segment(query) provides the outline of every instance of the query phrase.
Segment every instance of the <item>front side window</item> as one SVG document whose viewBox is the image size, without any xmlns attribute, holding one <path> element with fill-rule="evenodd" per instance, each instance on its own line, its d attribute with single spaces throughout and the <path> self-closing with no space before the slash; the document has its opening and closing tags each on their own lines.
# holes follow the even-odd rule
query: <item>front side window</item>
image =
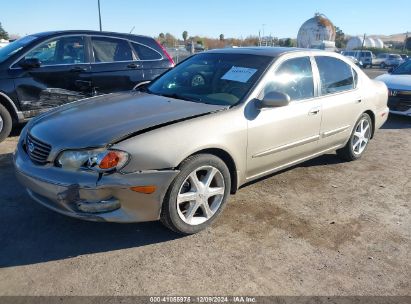
<svg viewBox="0 0 411 304">
<path fill-rule="evenodd" d="M 131 48 L 127 40 L 113 38 L 107 37 L 92 37 L 92 45 L 94 56 L 95 62 L 103 62 L 110 63 L 108 62 L 133 61 L 133 56 Z"/>
<path fill-rule="evenodd" d="M 274 58 L 267 56 L 240 54 L 210 53 L 201 53 L 191 57 L 166 73 L 151 83 L 147 89 L 148 93 L 197 102 L 201 103 L 230 106 L 241 102 L 271 63 Z"/>
<path fill-rule="evenodd" d="M 411 75 L 411 60 L 409 60 L 407 61 L 396 68 L 392 73 L 392 74 L 397 75 Z"/>
<path fill-rule="evenodd" d="M 309 57 L 301 57 L 299 58 L 290 59 L 281 64 L 279 68 L 275 72 L 264 88 L 264 95 L 272 91 L 284 93 L 290 96 L 290 101 L 312 98 L 314 95 L 314 90 L 313 77 L 310 59 Z"/>
<path fill-rule="evenodd" d="M 352 69 L 350 65 L 337 58 L 325 56 L 316 56 L 315 58 L 318 68 L 320 76 L 321 86 L 321 94 L 324 95 L 331 94 L 343 91 L 350 90 L 354 88 L 354 82 Z"/>
<path fill-rule="evenodd" d="M 24 59 L 28 59 L 35 58 L 39 60 L 42 65 L 51 65 L 68 64 L 85 63 L 85 53 L 84 38 L 80 36 L 70 36 L 68 37 L 63 37 L 53 40 L 45 42 L 41 44 L 25 55 Z"/>
</svg>

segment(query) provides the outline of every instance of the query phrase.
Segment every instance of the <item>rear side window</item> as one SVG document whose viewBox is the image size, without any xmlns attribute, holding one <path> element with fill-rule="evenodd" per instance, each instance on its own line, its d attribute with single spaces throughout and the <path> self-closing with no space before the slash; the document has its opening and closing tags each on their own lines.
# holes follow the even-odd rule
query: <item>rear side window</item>
<svg viewBox="0 0 411 304">
<path fill-rule="evenodd" d="M 140 60 L 158 60 L 162 59 L 162 58 L 161 54 L 154 50 L 146 46 L 136 43 L 132 43 L 132 45 L 137 55 Z"/>
<path fill-rule="evenodd" d="M 132 51 L 128 41 L 121 39 L 112 38 L 108 37 L 92 37 L 92 44 L 95 62 L 107 62 L 128 61 L 132 61 L 133 59 Z"/>
<path fill-rule="evenodd" d="M 339 59 L 333 57 L 321 56 L 315 57 L 319 71 L 321 83 L 321 94 L 324 95 L 331 94 L 343 91 L 350 90 L 354 88 L 354 83 L 353 74 L 351 66 Z"/>
<path fill-rule="evenodd" d="M 290 96 L 291 101 L 296 100 L 308 99 L 314 97 L 314 92 L 313 77 L 310 59 L 309 57 L 302 57 L 290 59 L 281 64 L 269 81 L 266 85 L 263 92 L 265 95 L 273 91 L 284 93 Z"/>
</svg>

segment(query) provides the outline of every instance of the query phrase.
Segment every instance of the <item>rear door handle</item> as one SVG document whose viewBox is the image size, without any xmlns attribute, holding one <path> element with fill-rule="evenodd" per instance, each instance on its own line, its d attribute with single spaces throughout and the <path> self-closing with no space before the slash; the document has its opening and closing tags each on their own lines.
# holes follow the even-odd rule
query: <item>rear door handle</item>
<svg viewBox="0 0 411 304">
<path fill-rule="evenodd" d="M 320 112 L 320 108 L 318 107 L 314 108 L 312 108 L 309 112 L 308 114 L 311 115 L 316 115 Z"/>
<path fill-rule="evenodd" d="M 139 67 L 141 66 L 135 63 L 131 63 L 127 65 L 127 68 L 134 69 Z"/>
<path fill-rule="evenodd" d="M 74 68 L 70 69 L 70 72 L 86 72 L 86 69 L 82 67 L 76 66 L 78 67 L 72 67 Z"/>
</svg>

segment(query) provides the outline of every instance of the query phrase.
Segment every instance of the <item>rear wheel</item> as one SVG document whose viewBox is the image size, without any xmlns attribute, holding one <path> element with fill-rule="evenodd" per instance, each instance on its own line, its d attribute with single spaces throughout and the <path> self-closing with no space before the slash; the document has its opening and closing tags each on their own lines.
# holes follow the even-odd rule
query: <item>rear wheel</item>
<svg viewBox="0 0 411 304">
<path fill-rule="evenodd" d="M 341 159 L 349 161 L 355 160 L 360 158 L 366 150 L 366 149 L 371 138 L 372 132 L 372 121 L 369 115 L 365 113 L 363 113 L 357 122 L 349 140 L 345 147 L 339 150 L 337 150 L 337 154 Z"/>
<path fill-rule="evenodd" d="M 200 154 L 187 158 L 180 167 L 180 172 L 171 185 L 164 199 L 161 214 L 161 220 L 164 225 L 172 230 L 182 234 L 194 234 L 208 227 L 215 219 L 222 210 L 226 202 L 230 192 L 231 183 L 229 170 L 223 161 L 219 158 L 213 155 L 207 154 Z"/>
<path fill-rule="evenodd" d="M 1 142 L 8 137 L 12 129 L 12 118 L 10 114 L 6 108 L 2 105 L 0 103 L 0 142 Z"/>
<path fill-rule="evenodd" d="M 380 67 L 383 69 L 387 68 L 386 67 L 386 65 L 383 61 L 383 63 L 381 63 Z"/>
</svg>

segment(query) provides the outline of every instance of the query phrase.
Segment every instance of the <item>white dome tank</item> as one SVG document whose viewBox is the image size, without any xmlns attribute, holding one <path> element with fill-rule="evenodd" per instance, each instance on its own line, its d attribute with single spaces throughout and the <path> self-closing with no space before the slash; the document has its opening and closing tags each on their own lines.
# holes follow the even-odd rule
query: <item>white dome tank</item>
<svg viewBox="0 0 411 304">
<path fill-rule="evenodd" d="M 384 44 L 382 40 L 380 38 L 376 38 L 374 39 L 375 45 L 375 47 L 378 48 L 384 48 Z"/>
<path fill-rule="evenodd" d="M 347 43 L 346 49 L 351 50 L 358 48 L 361 48 L 363 42 L 363 38 L 358 36 L 355 36 L 350 38 Z"/>
<path fill-rule="evenodd" d="M 315 16 L 303 23 L 303 24 L 299 30 L 297 37 L 297 43 L 298 47 L 305 48 L 310 48 L 319 45 L 325 41 L 329 42 L 330 41 L 334 42 L 336 34 L 334 25 L 332 23 L 325 15 L 321 14 L 315 14 Z"/>
<path fill-rule="evenodd" d="M 375 40 L 373 38 L 367 37 L 366 39 L 365 37 L 364 46 L 365 47 L 369 48 L 373 48 L 377 47 L 375 45 Z"/>
</svg>

